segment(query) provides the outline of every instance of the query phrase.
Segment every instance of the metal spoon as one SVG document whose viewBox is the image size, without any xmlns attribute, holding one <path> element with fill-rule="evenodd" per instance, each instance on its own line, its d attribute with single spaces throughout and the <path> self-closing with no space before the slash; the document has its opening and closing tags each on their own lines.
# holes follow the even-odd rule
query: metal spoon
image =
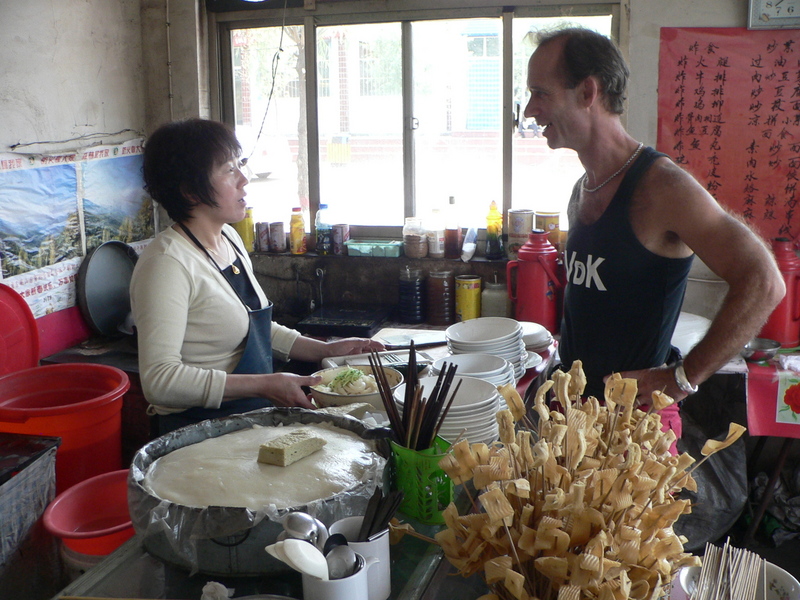
<svg viewBox="0 0 800 600">
<path fill-rule="evenodd" d="M 328 568 L 329 579 L 333 580 L 348 577 L 354 573 L 357 563 L 357 558 L 355 552 L 347 544 L 334 546 L 327 554 L 325 558 Z"/>
<path fill-rule="evenodd" d="M 303 512 L 291 512 L 284 516 L 282 523 L 284 530 L 289 538 L 304 540 L 316 545 L 319 535 L 319 529 L 316 519 Z"/>
<path fill-rule="evenodd" d="M 340 533 L 335 533 L 328 537 L 322 548 L 323 554 L 326 556 L 335 547 L 348 544 L 347 538 L 344 534 Z"/>
</svg>

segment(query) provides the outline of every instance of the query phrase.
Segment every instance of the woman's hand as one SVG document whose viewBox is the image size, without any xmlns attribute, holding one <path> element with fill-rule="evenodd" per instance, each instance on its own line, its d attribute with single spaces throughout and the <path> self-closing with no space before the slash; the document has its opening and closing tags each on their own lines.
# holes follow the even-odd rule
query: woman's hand
<svg viewBox="0 0 800 600">
<path fill-rule="evenodd" d="M 327 356 L 343 356 L 347 355 L 368 353 L 372 350 L 378 351 L 382 351 L 386 348 L 380 342 L 366 338 L 359 338 L 353 337 L 327 342 L 326 345 L 330 354 Z"/>
<path fill-rule="evenodd" d="M 302 387 L 316 385 L 322 381 L 320 376 L 303 376 L 291 373 L 282 373 L 248 375 L 244 374 L 229 374 L 226 381 L 225 399 L 232 399 L 246 397 L 259 397 L 271 400 L 277 406 L 294 406 L 311 409 L 316 408 L 308 398 Z"/>
<path fill-rule="evenodd" d="M 382 351 L 385 347 L 381 343 L 371 339 L 354 337 L 325 342 L 304 336 L 296 338 L 289 354 L 290 358 L 311 362 L 320 362 L 323 358 L 366 353 L 371 350 Z"/>
</svg>

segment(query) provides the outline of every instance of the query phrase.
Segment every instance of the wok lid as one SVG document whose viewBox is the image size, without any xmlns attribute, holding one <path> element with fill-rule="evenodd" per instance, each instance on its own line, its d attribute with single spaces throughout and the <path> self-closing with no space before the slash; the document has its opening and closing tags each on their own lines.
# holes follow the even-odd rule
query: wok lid
<svg viewBox="0 0 800 600">
<path fill-rule="evenodd" d="M 76 288 L 77 301 L 82 315 L 91 328 L 98 333 L 112 337 L 120 337 L 124 332 L 121 328 L 131 312 L 129 289 L 132 274 L 138 255 L 132 247 L 120 241 L 112 240 L 97 246 L 88 253 L 82 262 L 77 275 Z"/>
</svg>

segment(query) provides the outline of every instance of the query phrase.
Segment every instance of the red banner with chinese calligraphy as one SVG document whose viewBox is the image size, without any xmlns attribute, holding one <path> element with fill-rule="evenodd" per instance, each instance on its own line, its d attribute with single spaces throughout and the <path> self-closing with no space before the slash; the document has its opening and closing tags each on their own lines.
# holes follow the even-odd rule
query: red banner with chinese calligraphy
<svg viewBox="0 0 800 600">
<path fill-rule="evenodd" d="M 798 212 L 800 169 L 800 37 L 797 30 L 752 31 L 742 28 L 662 28 L 660 41 L 657 148 L 693 174 L 719 202 L 740 215 L 767 239 L 782 236 L 797 240 L 800 233 L 800 216 Z"/>
</svg>

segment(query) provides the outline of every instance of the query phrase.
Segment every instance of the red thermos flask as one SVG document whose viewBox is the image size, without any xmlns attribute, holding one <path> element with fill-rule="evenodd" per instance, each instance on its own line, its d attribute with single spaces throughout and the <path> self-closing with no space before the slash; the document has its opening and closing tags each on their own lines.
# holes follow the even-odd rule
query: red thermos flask
<svg viewBox="0 0 800 600">
<path fill-rule="evenodd" d="M 547 232 L 535 229 L 530 234 L 528 240 L 518 251 L 518 259 L 507 262 L 507 280 L 508 294 L 514 305 L 514 316 L 519 321 L 528 321 L 538 323 L 552 333 L 557 333 L 560 325 L 561 302 L 563 283 L 559 275 L 561 270 L 558 263 L 558 253 L 555 247 L 548 241 Z"/>
<path fill-rule="evenodd" d="M 794 249 L 794 243 L 788 238 L 779 237 L 772 240 L 772 248 L 779 268 L 784 278 L 786 286 L 786 294 L 770 316 L 767 322 L 762 329 L 759 336 L 777 341 L 785 348 L 800 346 L 800 259 Z"/>
</svg>

